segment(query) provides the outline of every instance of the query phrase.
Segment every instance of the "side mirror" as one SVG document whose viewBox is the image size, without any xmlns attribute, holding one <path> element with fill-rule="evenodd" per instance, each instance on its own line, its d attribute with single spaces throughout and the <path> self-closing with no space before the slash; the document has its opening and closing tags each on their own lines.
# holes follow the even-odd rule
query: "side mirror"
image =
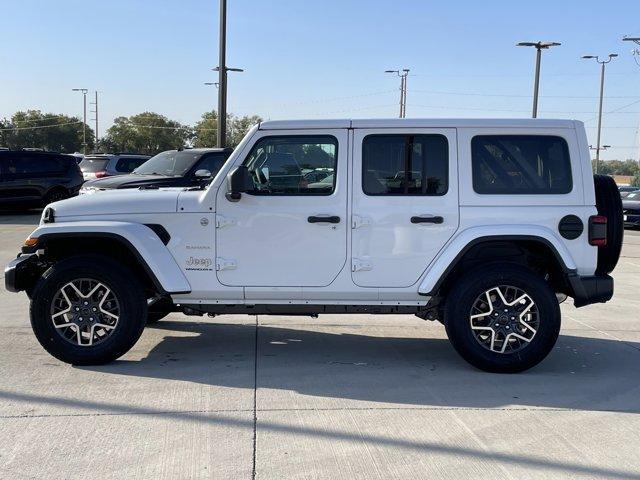
<svg viewBox="0 0 640 480">
<path fill-rule="evenodd" d="M 198 169 L 194 174 L 195 178 L 201 180 L 207 179 L 211 178 L 212 174 L 209 170 L 205 169 Z"/>
<path fill-rule="evenodd" d="M 236 202 L 240 200 L 242 193 L 252 190 L 254 186 L 249 170 L 246 166 L 240 165 L 230 172 L 227 177 L 227 188 L 226 197 L 229 201 Z"/>
</svg>

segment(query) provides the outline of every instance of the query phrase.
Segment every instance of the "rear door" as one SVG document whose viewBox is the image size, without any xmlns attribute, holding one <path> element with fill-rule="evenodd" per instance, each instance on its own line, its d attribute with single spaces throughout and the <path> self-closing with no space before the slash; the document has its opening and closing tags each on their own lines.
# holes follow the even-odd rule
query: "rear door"
<svg viewBox="0 0 640 480">
<path fill-rule="evenodd" d="M 352 238 L 352 278 L 355 284 L 365 287 L 407 287 L 416 283 L 428 265 L 457 229 L 459 221 L 458 200 L 456 129 L 356 129 L 354 135 Z"/>
</svg>

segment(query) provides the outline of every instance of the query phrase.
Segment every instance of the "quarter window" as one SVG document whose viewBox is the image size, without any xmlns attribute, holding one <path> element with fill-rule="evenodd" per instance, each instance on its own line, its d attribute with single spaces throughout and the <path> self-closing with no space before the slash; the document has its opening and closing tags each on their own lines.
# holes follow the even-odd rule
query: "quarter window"
<svg viewBox="0 0 640 480">
<path fill-rule="evenodd" d="M 255 144 L 244 163 L 248 168 L 254 183 L 254 190 L 246 193 L 269 195 L 328 195 L 334 192 L 336 181 L 335 177 L 338 151 L 338 140 L 332 136 L 269 136 L 261 139 Z"/>
<path fill-rule="evenodd" d="M 362 158 L 363 168 L 363 192 L 368 195 L 418 195 L 433 196 L 444 195 L 448 190 L 448 165 L 449 159 L 447 138 L 441 135 L 370 135 L 364 138 Z"/>
<path fill-rule="evenodd" d="M 555 136 L 527 135 L 483 135 L 472 138 L 472 163 L 474 191 L 480 194 L 565 194 L 572 190 L 572 178 L 568 145 L 563 138 Z"/>
</svg>

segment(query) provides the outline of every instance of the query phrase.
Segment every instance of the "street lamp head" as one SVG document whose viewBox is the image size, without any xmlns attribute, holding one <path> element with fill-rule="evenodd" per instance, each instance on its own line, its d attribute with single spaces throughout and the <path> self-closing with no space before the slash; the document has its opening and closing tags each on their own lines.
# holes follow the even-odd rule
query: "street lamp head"
<svg viewBox="0 0 640 480">
<path fill-rule="evenodd" d="M 400 71 L 396 70 L 385 70 L 385 73 L 397 73 Z"/>
<path fill-rule="evenodd" d="M 515 45 L 518 46 L 535 47 L 538 49 L 547 49 L 554 46 L 558 46 L 562 44 L 558 42 L 551 42 L 547 41 L 547 42 L 540 41 L 538 42 L 520 42 Z"/>
<path fill-rule="evenodd" d="M 609 53 L 609 58 L 614 58 L 620 56 L 616 53 L 611 53 L 610 55 Z"/>
<path fill-rule="evenodd" d="M 640 42 L 640 37 L 636 37 L 624 36 L 622 39 L 622 41 L 629 41 L 636 42 Z"/>
<path fill-rule="evenodd" d="M 596 56 L 592 55 L 584 55 L 580 58 L 585 59 L 593 59 L 597 58 Z"/>
<path fill-rule="evenodd" d="M 239 68 L 227 68 L 227 71 L 240 72 L 244 72 L 244 70 Z"/>
</svg>

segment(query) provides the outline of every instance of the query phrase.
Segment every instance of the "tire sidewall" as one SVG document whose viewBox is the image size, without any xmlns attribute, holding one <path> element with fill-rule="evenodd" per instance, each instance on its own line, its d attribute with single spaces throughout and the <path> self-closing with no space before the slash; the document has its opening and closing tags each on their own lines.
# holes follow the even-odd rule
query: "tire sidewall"
<svg viewBox="0 0 640 480">
<path fill-rule="evenodd" d="M 111 361 L 126 353 L 138 339 L 143 330 L 146 319 L 146 300 L 142 290 L 135 280 L 134 276 L 123 267 L 105 258 L 86 256 L 79 258 L 66 260 L 56 264 L 43 274 L 32 294 L 30 311 L 32 328 L 40 344 L 53 356 L 65 362 L 80 365 L 99 364 Z M 51 319 L 50 312 L 53 299 L 60 288 L 71 281 L 80 278 L 92 278 L 102 283 L 113 292 L 119 302 L 120 314 L 117 327 L 110 336 L 94 346 L 78 346 L 64 339 L 56 330 Z"/>
<path fill-rule="evenodd" d="M 456 286 L 447 300 L 446 306 L 445 323 L 447 334 L 453 346 L 463 358 L 476 367 L 486 371 L 498 373 L 515 373 L 531 368 L 547 356 L 554 346 L 560 331 L 560 310 L 555 294 L 544 280 L 527 268 L 516 265 L 505 264 L 476 269 L 468 273 Z M 519 351 L 511 353 L 499 353 L 493 352 L 482 346 L 476 339 L 470 326 L 471 309 L 477 298 L 486 291 L 501 285 L 514 286 L 526 292 L 536 304 L 539 313 L 540 323 L 538 330 L 532 341 Z"/>
</svg>

